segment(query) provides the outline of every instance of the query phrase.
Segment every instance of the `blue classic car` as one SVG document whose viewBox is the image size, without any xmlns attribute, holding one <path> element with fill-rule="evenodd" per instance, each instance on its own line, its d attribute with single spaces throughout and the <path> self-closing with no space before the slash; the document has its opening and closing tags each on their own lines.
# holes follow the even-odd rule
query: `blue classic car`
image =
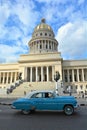
<svg viewBox="0 0 87 130">
<path fill-rule="evenodd" d="M 21 110 L 24 114 L 28 114 L 32 111 L 41 110 L 54 111 L 58 110 L 56 111 L 62 111 L 67 115 L 71 115 L 75 112 L 74 111 L 77 107 L 78 106 L 77 103 L 76 99 L 72 96 L 60 96 L 56 95 L 56 93 L 52 91 L 33 91 L 31 92 L 23 98 L 20 98 L 13 102 L 12 104 L 12 108 L 19 110 Z"/>
</svg>

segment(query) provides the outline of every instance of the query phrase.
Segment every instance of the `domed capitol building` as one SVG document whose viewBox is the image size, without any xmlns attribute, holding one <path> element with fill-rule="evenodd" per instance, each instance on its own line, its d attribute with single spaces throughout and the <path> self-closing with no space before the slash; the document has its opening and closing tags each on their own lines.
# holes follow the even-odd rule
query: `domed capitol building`
<svg viewBox="0 0 87 130">
<path fill-rule="evenodd" d="M 31 39 L 28 43 L 30 49 L 29 54 L 26 54 L 20 55 L 19 59 L 17 63 L 1 64 L 0 65 L 0 95 L 5 96 L 23 96 L 25 91 L 26 93 L 33 90 L 55 90 L 55 78 L 57 71 L 59 74 L 59 79 L 57 85 L 59 91 L 61 90 L 65 92 L 67 92 L 69 85 L 71 88 L 72 93 L 83 93 L 87 92 L 87 60 L 63 60 L 63 58 L 61 56 L 61 52 L 59 52 L 58 47 L 59 43 L 58 42 L 55 38 L 55 35 L 52 28 L 47 24 L 46 23 L 45 19 L 42 19 L 40 24 L 36 26 L 32 34 L 32 38 Z M 7 94 L 7 90 L 10 90 L 12 87 L 12 91 L 8 93 Z"/>
</svg>

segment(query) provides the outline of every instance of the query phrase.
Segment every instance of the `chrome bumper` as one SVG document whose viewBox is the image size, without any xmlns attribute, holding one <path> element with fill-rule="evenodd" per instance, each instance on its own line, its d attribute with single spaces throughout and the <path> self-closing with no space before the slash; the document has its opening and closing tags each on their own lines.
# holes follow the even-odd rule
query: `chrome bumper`
<svg viewBox="0 0 87 130">
<path fill-rule="evenodd" d="M 12 105 L 11 106 L 12 109 L 16 109 L 16 107 Z"/>
</svg>

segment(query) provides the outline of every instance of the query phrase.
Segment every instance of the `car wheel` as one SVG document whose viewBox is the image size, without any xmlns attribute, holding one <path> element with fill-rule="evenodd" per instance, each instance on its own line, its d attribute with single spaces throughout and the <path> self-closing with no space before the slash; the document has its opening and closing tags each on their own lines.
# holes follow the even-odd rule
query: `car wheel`
<svg viewBox="0 0 87 130">
<path fill-rule="evenodd" d="M 67 105 L 64 107 L 64 113 L 67 115 L 72 115 L 74 111 L 74 110 L 73 106 Z"/>
<path fill-rule="evenodd" d="M 26 115 L 30 114 L 30 110 L 22 110 L 22 113 Z"/>
</svg>

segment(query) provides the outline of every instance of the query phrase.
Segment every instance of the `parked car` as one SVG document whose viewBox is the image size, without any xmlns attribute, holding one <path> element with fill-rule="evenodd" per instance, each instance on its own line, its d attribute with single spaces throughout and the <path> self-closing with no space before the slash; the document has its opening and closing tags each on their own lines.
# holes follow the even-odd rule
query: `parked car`
<svg viewBox="0 0 87 130">
<path fill-rule="evenodd" d="M 52 91 L 32 91 L 23 98 L 20 98 L 16 100 L 13 102 L 11 107 L 17 110 L 21 110 L 24 114 L 28 114 L 32 111 L 41 110 L 41 111 L 45 110 L 49 111 L 47 110 L 51 111 L 49 110 L 53 111 L 57 110 L 58 111 L 62 111 L 67 115 L 71 115 L 73 114 L 75 109 L 78 107 L 76 99 L 72 96 L 60 96 L 56 95 L 56 93 Z"/>
</svg>

